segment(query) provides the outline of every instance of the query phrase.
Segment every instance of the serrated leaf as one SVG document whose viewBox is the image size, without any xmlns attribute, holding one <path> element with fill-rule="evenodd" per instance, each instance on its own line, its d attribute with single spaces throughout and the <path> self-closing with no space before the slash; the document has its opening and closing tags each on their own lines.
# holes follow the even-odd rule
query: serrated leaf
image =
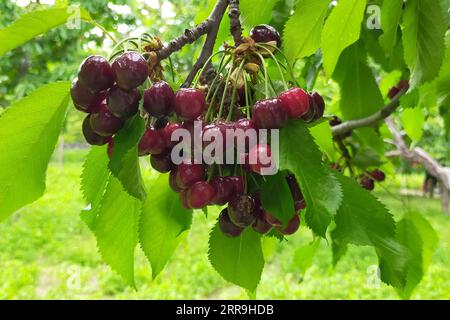
<svg viewBox="0 0 450 320">
<path fill-rule="evenodd" d="M 347 252 L 348 248 L 348 245 L 344 243 L 342 245 L 337 242 L 336 243 L 333 239 L 332 246 L 332 261 L 333 267 L 337 267 L 336 266 L 338 263 Z M 331 234 L 333 238 L 333 231 Z"/>
<path fill-rule="evenodd" d="M 414 142 L 418 142 L 422 138 L 423 134 L 425 120 L 425 116 L 422 108 L 419 107 L 415 108 L 404 109 L 402 112 L 401 119 L 403 128 L 408 135 Z"/>
<path fill-rule="evenodd" d="M 15 211 L 24 206 L 33 202 L 43 195 L 45 188 L 45 180 L 48 163 L 52 154 L 62 127 L 68 106 L 70 83 L 66 82 L 59 82 L 45 85 L 30 94 L 26 97 L 14 103 L 0 115 L 0 221 L 6 218 Z"/>
<path fill-rule="evenodd" d="M 239 237 L 233 238 L 224 235 L 216 223 L 210 235 L 208 256 L 213 268 L 227 281 L 254 292 L 259 284 L 264 264 L 264 260 L 261 245 L 261 237 L 251 228 L 247 228 Z"/>
<path fill-rule="evenodd" d="M 411 72 L 411 78 L 410 83 L 413 88 L 421 84 L 432 80 L 438 76 L 444 56 L 445 45 L 444 36 L 447 28 L 439 2 L 432 0 L 410 0 L 406 2 L 402 25 L 404 54 L 405 60 Z"/>
<path fill-rule="evenodd" d="M 341 100 L 340 104 L 342 113 L 346 120 L 357 119 L 363 118 L 373 114 L 383 107 L 384 101 L 376 81 L 372 72 L 367 63 L 367 55 L 362 42 L 358 42 L 345 50 L 340 59 L 333 77 L 339 84 L 341 92 Z"/>
<path fill-rule="evenodd" d="M 143 182 L 139 163 L 138 150 L 138 144 L 145 128 L 144 120 L 138 115 L 128 120 L 123 129 L 114 136 L 114 151 L 110 161 L 110 166 L 111 171 L 121 182 L 128 193 L 138 199 L 143 200 L 146 198 L 146 193 Z"/>
<path fill-rule="evenodd" d="M 400 98 L 400 105 L 404 108 L 414 108 L 418 106 L 420 97 L 418 88 L 414 88 L 416 89 L 411 90 L 404 95 Z"/>
<path fill-rule="evenodd" d="M 294 206 L 294 201 L 293 201 L 289 186 L 286 180 L 286 172 L 279 171 L 276 175 L 268 176 L 265 177 L 265 182 L 261 186 L 261 201 L 264 208 L 271 214 L 282 222 L 286 226 L 288 222 L 292 219 L 295 213 Z"/>
<path fill-rule="evenodd" d="M 121 275 L 127 284 L 134 287 L 135 286 L 134 275 L 134 259 L 135 249 L 138 239 L 138 223 L 141 210 L 141 202 L 127 193 L 118 179 L 111 175 L 104 195 L 100 203 L 97 216 L 95 223 L 95 234 L 99 250 L 105 262 L 109 264 L 111 268 Z"/>
<path fill-rule="evenodd" d="M 39 35 L 45 33 L 49 30 L 68 22 L 68 19 L 74 19 L 78 18 L 92 23 L 92 19 L 87 11 L 81 8 L 78 17 L 76 11 L 70 7 L 53 7 L 53 8 L 42 10 L 37 10 L 23 15 L 10 25 L 0 30 L 0 56 L 9 51 L 17 47 Z"/>
<path fill-rule="evenodd" d="M 283 40 L 286 55 L 289 61 L 293 62 L 297 59 L 312 55 L 314 53 L 320 48 L 322 25 L 324 21 L 330 1 L 328 0 L 299 0 L 296 5 L 295 12 L 289 19 L 285 26 Z"/>
<path fill-rule="evenodd" d="M 152 267 L 152 276 L 154 278 L 162 271 L 181 240 L 185 231 L 189 230 L 192 222 L 192 210 L 187 210 L 180 204 L 179 195 L 171 190 L 168 184 L 168 175 L 161 175 L 152 185 L 143 207 L 139 229 L 139 235 L 141 246 Z"/>
<path fill-rule="evenodd" d="M 241 0 L 240 2 L 241 20 L 243 24 L 249 27 L 255 26 L 259 24 L 268 23 L 271 19 L 273 10 L 278 0 Z"/>
<path fill-rule="evenodd" d="M 403 10 L 403 0 L 390 0 L 388 1 L 383 1 L 381 13 L 381 24 L 383 32 L 379 39 L 380 44 L 388 55 L 391 55 L 397 40 L 397 36 Z"/>
<path fill-rule="evenodd" d="M 341 184 L 344 196 L 342 203 L 335 218 L 336 227 L 332 233 L 333 239 L 338 245 L 342 246 L 348 244 L 352 244 L 360 246 L 374 246 L 379 259 L 382 281 L 395 287 L 402 288 L 406 282 L 406 271 L 405 267 L 409 254 L 408 250 L 396 240 L 396 225 L 392 216 L 386 208 L 370 193 L 359 186 L 354 180 L 337 173 L 335 173 Z"/>
<path fill-rule="evenodd" d="M 307 203 L 307 207 L 305 216 L 307 225 L 317 234 L 324 237 L 328 226 L 330 224 L 332 217 L 336 212 L 341 202 L 342 196 L 340 185 L 329 169 L 325 167 L 322 161 L 322 155 L 318 148 L 305 124 L 301 121 L 291 121 L 287 126 L 280 131 L 280 168 L 283 170 L 288 170 L 295 174 Z"/>
<path fill-rule="evenodd" d="M 310 127 L 310 132 L 316 142 L 320 148 L 322 152 L 326 154 L 331 161 L 337 161 L 337 153 L 335 150 L 333 143 L 333 136 L 331 127 L 328 122 L 323 122 L 311 128 Z"/>
<path fill-rule="evenodd" d="M 366 4 L 366 0 L 340 0 L 329 16 L 322 31 L 321 40 L 324 68 L 328 76 L 331 77 L 334 71 L 340 56 L 343 50 L 358 40 L 360 36 L 360 32 Z"/>
<path fill-rule="evenodd" d="M 311 265 L 319 247 L 320 242 L 320 238 L 317 238 L 310 243 L 297 249 L 294 254 L 294 263 L 293 268 L 299 271 L 300 275 L 304 275 Z"/>
</svg>

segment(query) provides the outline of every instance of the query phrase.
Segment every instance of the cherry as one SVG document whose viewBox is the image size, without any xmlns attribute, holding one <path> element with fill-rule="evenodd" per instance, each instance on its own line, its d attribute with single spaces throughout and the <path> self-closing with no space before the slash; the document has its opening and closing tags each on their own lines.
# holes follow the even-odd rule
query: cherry
<svg viewBox="0 0 450 320">
<path fill-rule="evenodd" d="M 361 186 L 365 189 L 370 191 L 374 190 L 375 186 L 374 180 L 370 178 L 366 177 L 362 177 L 360 181 Z"/>
<path fill-rule="evenodd" d="M 315 121 L 323 117 L 325 109 L 325 103 L 323 97 L 318 93 L 314 91 L 315 92 L 310 93 L 311 100 L 316 110 L 315 115 L 314 121 Z"/>
<path fill-rule="evenodd" d="M 398 84 L 397 88 L 398 88 L 399 91 L 406 89 L 407 91 L 410 87 L 410 84 L 408 80 L 401 80 Z"/>
<path fill-rule="evenodd" d="M 98 56 L 90 56 L 82 62 L 78 74 L 78 78 L 79 82 L 87 88 L 93 93 L 97 93 L 104 90 L 108 89 L 113 86 L 114 82 L 114 78 L 113 71 L 110 64 L 104 57 Z"/>
<path fill-rule="evenodd" d="M 280 232 L 284 235 L 291 235 L 297 232 L 300 226 L 300 216 L 296 214 L 295 214 L 293 218 L 290 220 L 285 228 L 278 226 L 277 229 Z"/>
<path fill-rule="evenodd" d="M 150 88 L 144 92 L 144 108 L 151 116 L 158 117 L 169 115 L 174 111 L 175 105 L 175 93 L 167 82 L 163 81 L 160 81 L 156 83 Z"/>
<path fill-rule="evenodd" d="M 286 180 L 290 189 L 292 197 L 294 201 L 294 205 L 295 209 L 297 212 L 306 208 L 306 202 L 302 193 L 299 185 L 295 177 L 295 175 L 291 174 L 286 177 Z"/>
<path fill-rule="evenodd" d="M 186 209 L 192 209 L 189 204 L 188 200 L 188 196 L 187 195 L 188 191 L 186 190 L 182 190 L 179 195 L 179 197 L 183 207 Z"/>
<path fill-rule="evenodd" d="M 179 187 L 176 181 L 176 178 L 178 169 L 176 167 L 170 172 L 169 179 L 169 184 L 172 190 L 178 193 L 182 191 L 183 189 Z"/>
<path fill-rule="evenodd" d="M 113 62 L 112 67 L 117 85 L 121 88 L 126 90 L 130 90 L 136 88 L 142 84 L 147 78 L 149 74 L 149 70 L 147 62 L 142 55 L 136 52 L 130 51 L 125 53 L 120 56 Z"/>
<path fill-rule="evenodd" d="M 283 104 L 288 113 L 289 117 L 295 119 L 299 118 L 305 114 L 306 114 L 310 106 L 309 97 L 307 92 L 300 88 L 295 87 L 281 94 L 279 98 Z"/>
<path fill-rule="evenodd" d="M 231 200 L 231 199 L 234 194 L 235 188 L 230 179 L 228 179 L 221 177 L 216 176 L 212 179 L 210 183 L 216 191 L 215 196 L 211 199 L 210 203 L 214 205 L 220 205 L 220 206 L 224 205 Z"/>
<path fill-rule="evenodd" d="M 388 98 L 393 99 L 400 91 L 401 90 L 397 87 L 395 86 L 391 88 L 390 89 L 388 93 Z"/>
<path fill-rule="evenodd" d="M 255 222 L 255 218 L 256 218 L 255 214 L 256 208 L 255 200 L 251 197 L 247 195 L 242 195 L 234 198 L 229 202 L 228 207 L 228 212 L 230 219 L 233 223 L 239 227 L 245 228 Z"/>
<path fill-rule="evenodd" d="M 269 224 L 273 226 L 278 227 L 282 225 L 282 222 L 269 213 L 265 211 L 263 211 L 264 218 Z"/>
<path fill-rule="evenodd" d="M 87 142 L 91 145 L 104 145 L 110 141 L 111 137 L 110 136 L 106 137 L 100 135 L 94 132 L 94 131 L 91 126 L 91 116 L 93 115 L 88 115 L 84 120 L 82 126 L 82 131 L 85 138 Z"/>
<path fill-rule="evenodd" d="M 178 117 L 183 120 L 194 120 L 204 113 L 206 109 L 206 100 L 203 92 L 197 89 L 191 88 L 182 88 L 176 93 L 175 104 L 175 111 Z"/>
<path fill-rule="evenodd" d="M 167 147 L 165 137 L 162 130 L 157 130 L 153 127 L 151 127 L 146 130 L 139 143 L 138 147 L 138 151 L 140 156 L 151 154 L 156 155 L 163 153 Z"/>
<path fill-rule="evenodd" d="M 173 133 L 177 130 L 182 128 L 182 125 L 178 123 L 171 123 L 169 122 L 163 130 L 164 136 L 166 140 L 166 143 L 169 148 L 173 147 L 181 141 L 172 141 L 171 138 Z"/>
<path fill-rule="evenodd" d="M 245 187 L 244 178 L 241 176 L 227 176 L 229 177 L 225 177 L 225 180 L 232 186 L 233 194 L 239 196 L 239 195 L 243 195 Z"/>
<path fill-rule="evenodd" d="M 133 89 L 126 91 L 122 89 L 115 84 L 109 91 L 107 101 L 109 111 L 114 115 L 119 118 L 127 118 L 134 115 L 138 112 L 139 102 L 141 98 L 141 94 L 135 89 Z"/>
<path fill-rule="evenodd" d="M 378 169 L 377 169 L 373 171 L 368 174 L 376 181 L 381 182 L 385 180 L 386 176 L 384 172 Z"/>
<path fill-rule="evenodd" d="M 205 176 L 205 169 L 204 165 L 200 164 L 185 164 L 183 163 L 178 166 L 176 178 L 176 182 L 178 186 L 183 189 L 187 189 L 195 183 L 204 180 Z"/>
<path fill-rule="evenodd" d="M 252 110 L 252 118 L 257 128 L 262 129 L 279 129 L 285 126 L 288 119 L 288 114 L 282 103 L 280 99 L 267 99 L 256 102 Z"/>
<path fill-rule="evenodd" d="M 250 32 L 250 36 L 255 42 L 260 43 L 265 43 L 269 42 L 274 41 L 276 42 L 278 47 L 282 46 L 281 45 L 281 38 L 279 32 L 273 27 L 269 25 L 265 24 L 261 24 L 252 28 Z"/>
<path fill-rule="evenodd" d="M 70 92 L 71 94 L 72 100 L 76 109 L 83 112 L 91 113 L 93 108 L 94 107 L 102 102 L 106 97 L 106 91 L 102 91 L 95 94 L 91 92 L 88 88 L 83 85 L 78 81 L 74 81 L 72 85 Z"/>
<path fill-rule="evenodd" d="M 219 221 L 218 223 L 219 227 L 223 234 L 230 237 L 237 237 L 241 235 L 245 228 L 241 228 L 235 225 L 230 219 L 227 208 L 223 209 L 219 217 Z"/>
<path fill-rule="evenodd" d="M 252 224 L 252 228 L 258 233 L 262 234 L 266 234 L 274 227 L 264 219 L 262 219 L 258 217 L 254 223 Z"/>
<path fill-rule="evenodd" d="M 248 163 L 250 170 L 256 173 L 261 174 L 262 174 L 263 169 L 270 168 L 271 164 L 271 150 L 269 145 L 265 144 L 259 144 L 257 145 L 251 149 L 248 155 Z M 268 159 L 270 163 L 264 163 L 262 162 L 267 162 Z"/>
<path fill-rule="evenodd" d="M 200 181 L 195 183 L 188 189 L 187 194 L 187 201 L 189 206 L 194 209 L 200 209 L 206 207 L 210 202 L 213 198 L 216 192 L 213 186 L 207 182 L 203 181 Z"/>
<path fill-rule="evenodd" d="M 124 125 L 124 121 L 121 119 L 114 116 L 107 108 L 105 104 L 102 104 L 99 108 L 98 112 L 92 114 L 90 118 L 91 127 L 96 133 L 102 136 L 109 136 L 113 135 L 119 131 Z"/>
<path fill-rule="evenodd" d="M 108 143 L 107 148 L 107 153 L 109 158 L 112 158 L 114 151 L 115 142 L 114 139 L 111 138 Z"/>
<path fill-rule="evenodd" d="M 333 116 L 331 120 L 329 120 L 329 122 L 330 126 L 334 127 L 339 125 L 342 124 L 342 120 L 338 117 L 337 116 Z"/>
<path fill-rule="evenodd" d="M 258 134 L 255 123 L 251 120 L 246 118 L 243 119 L 241 119 L 234 123 L 234 128 L 236 137 L 235 138 L 235 145 L 238 149 L 239 145 L 238 141 L 242 141 L 245 138 L 244 150 L 238 150 L 241 151 L 248 152 L 250 149 L 254 147 L 258 140 L 252 142 L 250 138 L 252 130 L 255 134 L 257 139 L 258 139 Z"/>
<path fill-rule="evenodd" d="M 174 167 L 174 165 L 171 159 L 171 150 L 168 150 L 160 154 L 155 154 L 151 155 L 150 160 L 150 161 L 152 168 L 161 173 L 167 173 L 171 171 Z"/>
</svg>

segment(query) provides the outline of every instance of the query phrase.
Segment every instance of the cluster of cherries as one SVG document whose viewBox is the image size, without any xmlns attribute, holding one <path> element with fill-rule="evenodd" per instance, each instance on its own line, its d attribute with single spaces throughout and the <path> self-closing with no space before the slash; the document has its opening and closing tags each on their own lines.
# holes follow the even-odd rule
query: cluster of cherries
<svg viewBox="0 0 450 320">
<path fill-rule="evenodd" d="M 385 173 L 379 169 L 375 169 L 375 170 L 368 172 L 360 177 L 360 185 L 365 189 L 371 191 L 373 191 L 375 187 L 375 182 L 383 182 L 386 178 Z"/>
<path fill-rule="evenodd" d="M 252 226 L 255 231 L 265 234 L 274 228 L 283 235 L 290 235 L 297 231 L 300 225 L 299 211 L 305 208 L 306 204 L 299 186 L 294 176 L 289 174 L 286 178 L 295 204 L 295 215 L 288 224 L 284 225 L 262 207 L 258 193 L 248 194 L 246 181 L 243 176 L 237 175 L 224 176 L 207 173 L 213 169 L 202 163 L 198 164 L 191 161 L 177 165 L 172 162 L 172 150 L 180 141 L 172 141 L 173 133 L 179 129 L 187 129 L 194 139 L 194 121 L 200 121 L 202 138 L 206 133 L 217 132 L 225 138 L 223 142 L 225 147 L 229 129 L 246 135 L 247 130 L 270 129 L 279 129 L 285 126 L 289 119 L 302 119 L 307 122 L 315 121 L 323 116 L 325 106 L 323 98 L 316 92 L 310 94 L 299 88 L 293 88 L 281 94 L 277 98 L 258 101 L 253 105 L 251 118 L 240 117 L 234 121 L 218 120 L 212 123 L 205 123 L 205 116 L 208 106 L 204 91 L 196 88 L 181 88 L 175 93 L 168 83 L 161 80 L 142 92 L 138 89 L 149 77 L 150 72 L 148 63 L 142 55 L 131 50 L 122 54 L 111 64 L 104 57 L 91 56 L 81 64 L 77 80 L 72 84 L 71 93 L 75 108 L 88 114 L 83 123 L 83 133 L 87 142 L 92 145 L 101 145 L 108 144 L 108 155 L 112 155 L 114 147 L 114 135 L 123 128 L 125 121 L 139 112 L 139 106 L 143 98 L 143 109 L 140 114 L 146 119 L 147 127 L 138 145 L 139 156 L 150 156 L 150 161 L 153 168 L 162 173 L 169 173 L 169 186 L 180 195 L 180 200 L 185 208 L 200 209 L 210 205 L 229 206 L 220 213 L 219 225 L 224 234 L 234 237 L 239 236 L 245 228 Z M 241 159 L 257 159 L 255 163 L 245 162 L 242 167 L 250 174 L 261 174 L 262 169 L 271 166 L 259 160 L 271 156 L 270 145 L 261 143 L 250 146 L 247 139 L 244 154 L 238 155 Z M 275 29 L 265 24 L 252 29 L 251 36 L 255 42 L 276 42 L 279 46 L 281 37 Z M 202 148 L 208 144 L 203 142 Z"/>
<path fill-rule="evenodd" d="M 390 89 L 388 93 L 388 98 L 393 99 L 400 91 L 409 89 L 410 85 L 408 80 L 400 80 L 398 84 Z"/>
</svg>

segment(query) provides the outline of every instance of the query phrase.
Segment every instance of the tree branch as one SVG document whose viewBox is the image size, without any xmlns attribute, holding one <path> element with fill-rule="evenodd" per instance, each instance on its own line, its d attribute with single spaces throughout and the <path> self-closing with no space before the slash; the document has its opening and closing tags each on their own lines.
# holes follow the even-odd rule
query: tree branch
<svg viewBox="0 0 450 320">
<path fill-rule="evenodd" d="M 372 115 L 362 119 L 354 120 L 347 121 L 339 125 L 332 128 L 333 136 L 336 137 L 341 137 L 355 129 L 374 126 L 391 115 L 394 111 L 398 108 L 400 99 L 407 91 L 407 88 L 403 89 L 392 99 L 390 103 L 385 106 L 379 111 Z"/>
<path fill-rule="evenodd" d="M 228 14 L 230 21 L 230 30 L 234 40 L 236 46 L 240 45 L 241 44 L 243 40 L 242 35 L 242 27 L 240 21 L 240 19 L 239 0 L 230 0 L 229 10 Z"/>
</svg>

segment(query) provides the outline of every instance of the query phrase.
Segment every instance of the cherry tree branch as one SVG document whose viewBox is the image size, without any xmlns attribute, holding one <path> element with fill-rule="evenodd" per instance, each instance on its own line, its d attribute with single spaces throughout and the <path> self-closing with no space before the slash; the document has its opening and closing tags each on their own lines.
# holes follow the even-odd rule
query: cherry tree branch
<svg viewBox="0 0 450 320">
<path fill-rule="evenodd" d="M 230 30 L 234 40 L 236 46 L 237 46 L 242 43 L 243 40 L 242 35 L 242 27 L 240 21 L 240 17 L 239 0 L 230 0 L 229 10 L 228 14 L 230 21 Z"/>
<path fill-rule="evenodd" d="M 374 126 L 378 124 L 385 119 L 391 115 L 399 106 L 400 99 L 407 91 L 406 87 L 400 91 L 390 102 L 379 111 L 372 115 L 365 118 L 360 119 L 347 121 L 339 125 L 332 128 L 333 136 L 336 137 L 341 137 L 355 129 Z"/>
</svg>

